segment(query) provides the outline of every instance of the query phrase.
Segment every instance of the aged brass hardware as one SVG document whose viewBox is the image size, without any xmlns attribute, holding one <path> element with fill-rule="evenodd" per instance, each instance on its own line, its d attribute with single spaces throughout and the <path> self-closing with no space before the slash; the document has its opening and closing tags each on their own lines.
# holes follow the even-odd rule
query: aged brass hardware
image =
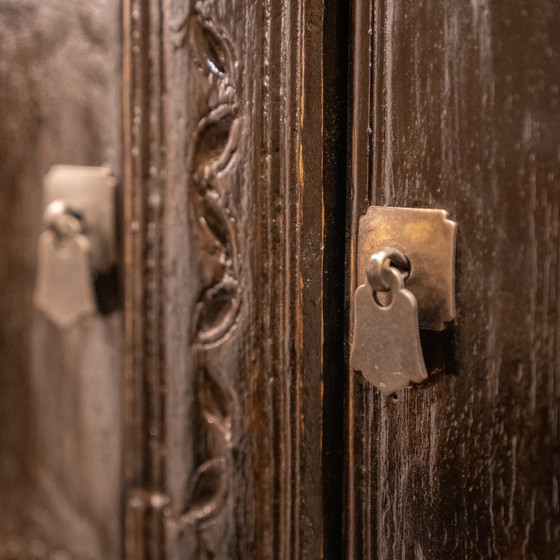
<svg viewBox="0 0 560 560">
<path fill-rule="evenodd" d="M 410 272 L 406 280 L 406 287 L 417 297 L 420 328 L 432 330 L 444 330 L 446 322 L 452 321 L 455 317 L 454 274 L 456 224 L 447 218 L 447 211 L 438 209 L 405 208 L 370 206 L 367 212 L 360 220 L 358 238 L 358 285 L 365 283 L 367 266 L 371 255 L 380 251 L 386 247 L 394 247 L 403 253 L 410 262 Z"/>
<path fill-rule="evenodd" d="M 419 383 L 427 378 L 419 337 L 417 298 L 403 286 L 408 261 L 401 252 L 393 248 L 386 248 L 371 256 L 367 269 L 367 282 L 357 288 L 354 296 L 355 318 L 354 337 L 351 356 L 351 363 L 353 368 L 362 372 L 365 378 L 380 389 L 385 394 L 390 394 L 409 385 L 411 381 Z M 389 291 L 390 301 L 383 305 L 376 297 L 376 293 Z M 395 265 L 401 266 L 400 271 Z"/>
<path fill-rule="evenodd" d="M 40 236 L 38 246 L 37 278 L 34 301 L 36 308 L 43 312 L 53 323 L 62 328 L 72 326 L 80 317 L 95 313 L 97 309 L 94 281 L 95 276 L 108 271 L 116 264 L 115 217 L 115 195 L 116 181 L 108 168 L 59 165 L 54 165 L 45 177 L 43 191 L 45 211 L 43 217 L 45 230 Z"/>
<path fill-rule="evenodd" d="M 360 221 L 358 239 L 358 287 L 354 295 L 354 324 L 351 363 L 352 368 L 360 372 L 386 395 L 407 386 L 412 382 L 419 383 L 427 378 L 419 337 L 419 328 L 443 330 L 446 323 L 455 317 L 454 286 L 454 269 L 456 224 L 448 219 L 445 210 L 381 207 L 371 206 Z M 383 292 L 389 292 L 389 299 L 383 298 Z"/>
</svg>

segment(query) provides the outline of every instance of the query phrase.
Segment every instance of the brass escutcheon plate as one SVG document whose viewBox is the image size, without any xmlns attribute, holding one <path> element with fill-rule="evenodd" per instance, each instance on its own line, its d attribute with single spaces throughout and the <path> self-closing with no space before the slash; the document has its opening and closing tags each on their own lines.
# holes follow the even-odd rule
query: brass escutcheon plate
<svg viewBox="0 0 560 560">
<path fill-rule="evenodd" d="M 367 284 L 366 269 L 370 256 L 388 246 L 395 247 L 404 253 L 410 262 L 410 273 L 406 281 L 406 288 L 414 294 L 418 303 L 419 321 L 420 328 L 432 330 L 444 330 L 446 322 L 452 321 L 455 316 L 455 304 L 454 289 L 456 223 L 449 219 L 446 210 L 434 209 L 370 206 L 366 214 L 361 217 L 359 225 L 358 242 L 358 285 Z"/>
<path fill-rule="evenodd" d="M 58 164 L 52 166 L 44 179 L 43 190 L 43 203 L 45 209 L 52 201 L 61 200 L 70 208 L 78 212 L 83 219 L 91 245 L 91 254 L 93 268 L 97 271 L 106 271 L 117 261 L 117 247 L 115 227 L 115 214 L 117 179 L 111 175 L 111 168 L 105 167 L 62 165 Z"/>
</svg>

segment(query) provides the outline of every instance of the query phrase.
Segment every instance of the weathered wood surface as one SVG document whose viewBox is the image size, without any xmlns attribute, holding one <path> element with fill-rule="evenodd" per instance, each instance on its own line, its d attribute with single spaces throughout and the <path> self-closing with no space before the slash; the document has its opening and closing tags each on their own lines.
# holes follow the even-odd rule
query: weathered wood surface
<svg viewBox="0 0 560 560">
<path fill-rule="evenodd" d="M 126 555 L 136 558 L 320 558 L 335 546 L 333 534 L 323 535 L 329 491 L 323 476 L 323 460 L 336 465 L 323 438 L 324 309 L 322 300 L 325 270 L 323 243 L 331 224 L 324 225 L 322 60 L 323 6 L 318 0 L 256 2 L 211 0 L 129 1 L 125 3 L 125 196 L 127 449 L 126 454 Z M 326 522 L 331 526 L 343 513 L 335 507 Z M 339 334 L 332 347 L 341 348 L 342 338 Z M 342 434 L 341 423 L 330 433 Z"/>
<path fill-rule="evenodd" d="M 560 218 L 560 97 L 560 4 L 550 0 L 474 2 L 422 0 L 413 3 L 384 0 L 355 4 L 353 171 L 354 218 L 370 204 L 445 208 L 458 223 L 457 320 L 443 333 L 423 333 L 423 343 L 430 379 L 426 384 L 383 398 L 358 375 L 351 374 L 349 507 L 350 511 L 349 557 L 359 559 L 425 558 L 429 560 L 487 558 L 545 560 L 560 558 L 560 513 L 558 485 L 560 466 L 559 411 L 560 395 Z"/>
<path fill-rule="evenodd" d="M 0 139 L 0 330 L 0 559 L 46 558 L 115 559 L 120 556 L 120 436 L 119 315 L 106 319 L 92 318 L 62 334 L 32 309 L 32 295 L 34 287 L 37 239 L 42 227 L 41 181 L 52 163 L 109 165 L 120 174 L 120 72 L 119 5 L 118 1 L 0 0 L 0 120 L 3 124 Z"/>
</svg>

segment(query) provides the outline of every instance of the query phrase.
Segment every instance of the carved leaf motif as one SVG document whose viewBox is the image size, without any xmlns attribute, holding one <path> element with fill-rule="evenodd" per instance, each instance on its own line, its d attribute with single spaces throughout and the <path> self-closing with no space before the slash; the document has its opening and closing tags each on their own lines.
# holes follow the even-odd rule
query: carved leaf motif
<svg viewBox="0 0 560 560">
<path fill-rule="evenodd" d="M 232 48 L 226 37 L 219 31 L 211 20 L 203 16 L 200 10 L 195 9 L 195 17 L 190 18 L 189 34 L 192 42 L 196 46 L 197 63 L 204 72 L 224 76 L 231 68 L 232 58 Z"/>
<path fill-rule="evenodd" d="M 207 186 L 212 177 L 227 166 L 236 150 L 238 142 L 238 128 L 235 124 L 236 105 L 230 104 L 222 104 L 216 108 L 198 124 L 194 146 L 193 168 L 195 181 L 200 188 Z"/>
<path fill-rule="evenodd" d="M 238 284 L 235 282 L 225 281 L 207 288 L 202 294 L 196 306 L 194 322 L 195 326 L 195 342 L 205 344 L 210 344 L 219 342 L 227 333 L 234 324 L 239 307 Z"/>
<path fill-rule="evenodd" d="M 238 142 L 238 129 L 235 118 L 237 107 L 232 104 L 221 104 L 202 119 L 197 128 L 193 157 L 193 183 L 200 198 L 193 206 L 201 229 L 201 240 L 206 239 L 204 243 L 205 253 L 203 257 L 203 265 L 207 271 L 212 271 L 213 282 L 202 290 L 195 308 L 195 341 L 204 344 L 215 343 L 225 336 L 230 328 L 234 325 L 239 305 L 236 263 L 237 247 L 233 222 L 222 195 L 215 186 L 217 173 L 226 168 L 237 148 Z M 212 237 L 216 240 L 214 244 L 208 242 Z M 219 271 L 219 277 L 214 276 Z"/>
<path fill-rule="evenodd" d="M 204 344 L 215 343 L 225 336 L 230 328 L 234 325 L 239 306 L 238 289 L 235 260 L 237 254 L 236 239 L 232 221 L 222 196 L 214 187 L 215 175 L 227 166 L 237 148 L 238 132 L 234 118 L 236 107 L 232 105 L 223 105 L 212 111 L 199 123 L 193 158 L 193 181 L 202 200 L 193 206 L 199 218 L 200 226 L 215 238 L 219 251 L 205 252 L 205 267 L 214 271 L 221 270 L 221 276 L 214 279 L 214 283 L 204 288 L 195 307 L 195 341 Z M 217 264 L 210 264 L 213 259 Z"/>
<path fill-rule="evenodd" d="M 230 42 L 212 19 L 213 1 L 198 0 L 195 4 L 187 25 L 190 44 L 195 52 L 194 59 L 200 71 L 198 76 L 206 90 L 203 95 L 208 110 L 200 120 L 194 132 L 190 162 L 191 181 L 189 197 L 195 230 L 194 238 L 199 249 L 202 287 L 193 309 L 193 341 L 201 364 L 206 364 L 209 356 L 216 360 L 212 349 L 222 344 L 235 325 L 240 307 L 240 297 L 237 232 L 230 208 L 232 180 L 228 173 L 239 145 L 240 129 L 237 95 L 233 73 L 235 69 L 234 51 Z M 195 423 L 200 427 L 201 433 L 196 452 L 204 460 L 196 469 L 191 479 L 184 512 L 181 518 L 183 523 L 196 527 L 197 550 L 196 555 L 197 560 L 222 560 L 222 556 L 216 554 L 216 543 L 207 538 L 205 526 L 218 519 L 226 505 L 230 475 L 228 465 L 233 440 L 236 399 L 226 380 L 204 366 L 199 368 L 196 389 Z"/>
<path fill-rule="evenodd" d="M 224 507 L 227 495 L 228 485 L 227 467 L 225 458 L 219 457 L 208 460 L 198 467 L 193 476 L 191 495 L 188 501 L 189 505 L 182 519 L 187 524 L 198 524 L 211 521 L 220 511 Z"/>
</svg>

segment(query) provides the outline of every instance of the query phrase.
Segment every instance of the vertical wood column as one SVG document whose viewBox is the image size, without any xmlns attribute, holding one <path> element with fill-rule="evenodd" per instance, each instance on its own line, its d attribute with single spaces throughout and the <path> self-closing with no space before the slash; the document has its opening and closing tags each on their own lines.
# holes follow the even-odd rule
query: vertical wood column
<svg viewBox="0 0 560 560">
<path fill-rule="evenodd" d="M 323 6 L 318 0 L 249 2 L 212 0 L 130 0 L 125 3 L 125 135 L 126 381 L 126 553 L 129 558 L 320 558 L 323 554 L 323 368 L 324 329 L 323 284 L 324 267 L 323 116 Z"/>
</svg>

